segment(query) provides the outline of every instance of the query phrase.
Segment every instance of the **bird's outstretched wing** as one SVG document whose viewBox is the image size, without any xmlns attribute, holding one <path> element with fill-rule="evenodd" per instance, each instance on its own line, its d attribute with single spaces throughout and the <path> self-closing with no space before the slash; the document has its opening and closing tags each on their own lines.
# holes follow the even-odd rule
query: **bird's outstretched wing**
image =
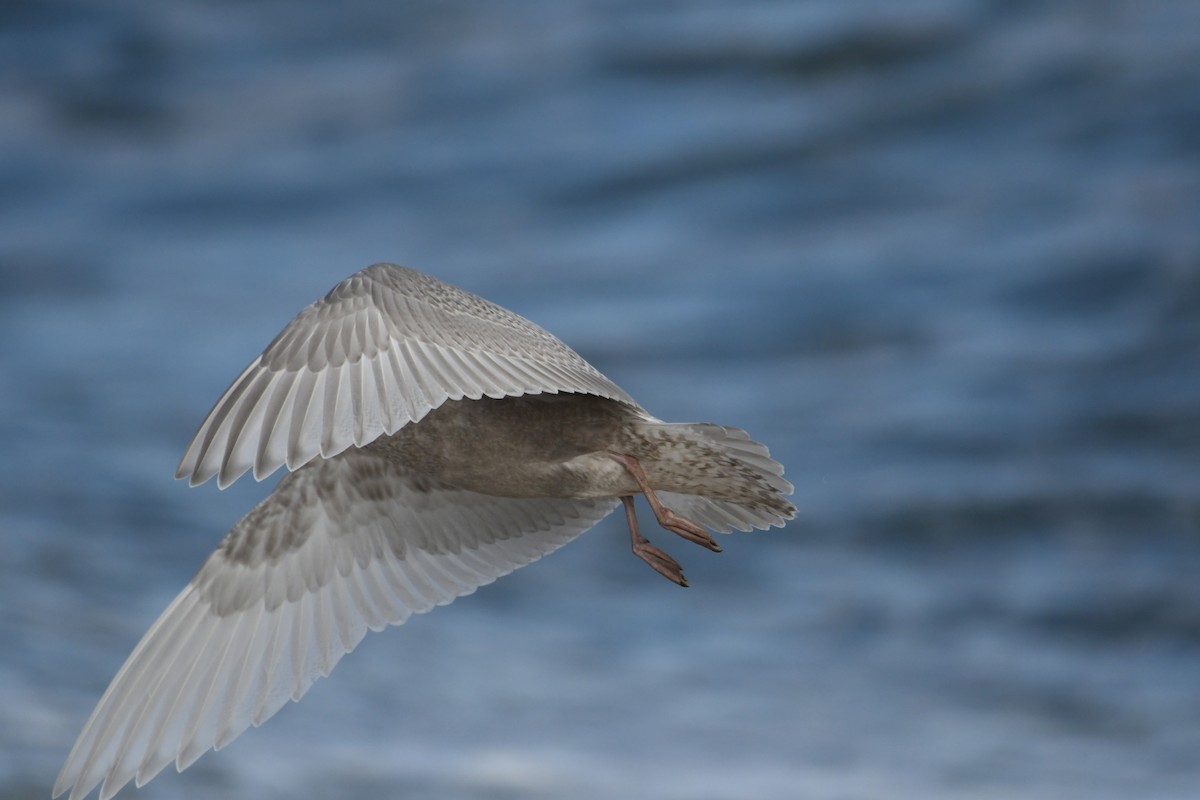
<svg viewBox="0 0 1200 800">
<path fill-rule="evenodd" d="M 251 725 L 263 723 L 290 699 L 296 700 L 361 640 L 368 628 L 378 630 L 445 603 L 542 556 L 583 532 L 612 510 L 616 500 L 519 499 L 491 497 L 439 484 L 358 449 L 287 474 L 273 493 L 235 525 L 192 580 L 153 625 L 115 677 L 84 728 L 54 786 L 55 798 L 70 789 L 72 800 L 80 799 L 103 780 L 100 796 L 106 800 L 133 778 L 140 786 L 173 760 L 181 770 L 209 749 L 222 747 Z"/>
<path fill-rule="evenodd" d="M 199 428 L 179 464 L 175 476 L 196 485 L 216 476 L 222 489 L 251 468 L 259 480 L 285 465 L 293 471 L 319 455 L 328 458 L 417 421 L 447 400 L 542 393 L 575 392 L 602 396 L 637 407 L 630 397 L 558 339 L 522 317 L 474 295 L 416 271 L 390 264 L 376 264 L 350 276 L 294 318 L 223 394 Z"/>
</svg>

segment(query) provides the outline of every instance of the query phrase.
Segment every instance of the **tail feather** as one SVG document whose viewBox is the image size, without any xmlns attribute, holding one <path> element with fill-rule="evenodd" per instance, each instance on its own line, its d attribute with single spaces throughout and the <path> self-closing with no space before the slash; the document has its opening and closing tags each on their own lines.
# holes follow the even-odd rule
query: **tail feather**
<svg viewBox="0 0 1200 800">
<path fill-rule="evenodd" d="M 796 508 L 786 498 L 795 488 L 783 477 L 784 467 L 771 457 L 766 446 L 754 440 L 743 429 L 708 423 L 668 423 L 653 421 L 638 427 L 640 444 L 648 458 L 642 461 L 654 465 L 648 476 L 660 499 L 676 513 L 718 532 L 743 531 L 781 526 L 795 515 Z"/>
</svg>

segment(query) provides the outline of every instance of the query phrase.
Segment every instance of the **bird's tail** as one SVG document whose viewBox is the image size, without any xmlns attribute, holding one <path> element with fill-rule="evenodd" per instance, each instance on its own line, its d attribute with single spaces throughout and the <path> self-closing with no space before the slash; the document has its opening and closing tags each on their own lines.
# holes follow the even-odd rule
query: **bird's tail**
<svg viewBox="0 0 1200 800">
<path fill-rule="evenodd" d="M 795 515 L 796 509 L 786 498 L 795 488 L 783 476 L 784 467 L 771 457 L 766 446 L 752 439 L 744 430 L 710 423 L 667 423 L 655 421 L 644 423 L 639 432 L 655 454 L 648 460 L 660 466 L 661 484 L 652 471 L 650 478 L 660 500 L 679 515 L 718 532 L 727 533 L 734 529 L 745 531 L 781 526 Z"/>
</svg>

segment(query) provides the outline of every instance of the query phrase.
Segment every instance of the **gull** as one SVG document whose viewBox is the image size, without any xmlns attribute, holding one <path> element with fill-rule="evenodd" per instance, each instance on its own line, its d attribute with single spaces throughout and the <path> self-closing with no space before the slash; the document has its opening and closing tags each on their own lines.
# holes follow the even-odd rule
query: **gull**
<svg viewBox="0 0 1200 800">
<path fill-rule="evenodd" d="M 687 586 L 680 564 L 640 533 L 633 498 L 641 493 L 663 528 L 715 552 L 721 548 L 707 529 L 723 533 L 781 526 L 796 513 L 782 466 L 741 429 L 711 424 L 662 422 L 554 336 L 511 311 L 415 270 L 382 262 L 353 274 L 295 317 L 219 398 L 185 451 L 175 475 L 195 486 L 215 477 L 223 489 L 249 470 L 258 481 L 286 466 L 287 472 L 270 495 L 241 519 L 147 632 L 110 684 L 84 727 L 52 790 L 79 800 L 100 784 L 100 799 L 107 800 L 132 779 L 139 788 L 173 761 L 179 771 L 274 715 L 289 700 L 297 701 L 367 634 L 442 605 L 549 553 L 593 526 L 622 503 L 634 554 L 666 579 Z"/>
</svg>

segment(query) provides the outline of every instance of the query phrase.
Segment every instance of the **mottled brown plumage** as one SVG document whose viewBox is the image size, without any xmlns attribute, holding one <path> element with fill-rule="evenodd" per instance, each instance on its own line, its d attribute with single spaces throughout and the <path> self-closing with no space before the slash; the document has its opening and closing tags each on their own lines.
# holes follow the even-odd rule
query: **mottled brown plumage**
<svg viewBox="0 0 1200 800">
<path fill-rule="evenodd" d="M 289 699 L 297 700 L 366 634 L 461 596 L 551 551 L 589 528 L 623 502 L 634 554 L 668 579 L 686 586 L 681 565 L 647 540 L 638 527 L 632 497 L 643 493 L 662 527 L 711 550 L 721 549 L 705 528 L 723 532 L 781 525 L 795 513 L 781 465 L 743 431 L 714 424 L 663 423 L 553 336 L 516 314 L 421 273 L 386 263 L 354 274 L 299 314 L 229 387 L 199 428 L 176 472 L 196 485 L 216 476 L 222 488 L 249 469 L 260 479 L 285 465 L 289 471 L 266 499 L 239 521 L 137 646 L 94 710 L 56 782 L 54 797 L 68 790 L 78 800 L 99 783 L 105 800 L 132 779 L 140 786 L 173 760 L 180 769 L 270 717 Z"/>
</svg>

